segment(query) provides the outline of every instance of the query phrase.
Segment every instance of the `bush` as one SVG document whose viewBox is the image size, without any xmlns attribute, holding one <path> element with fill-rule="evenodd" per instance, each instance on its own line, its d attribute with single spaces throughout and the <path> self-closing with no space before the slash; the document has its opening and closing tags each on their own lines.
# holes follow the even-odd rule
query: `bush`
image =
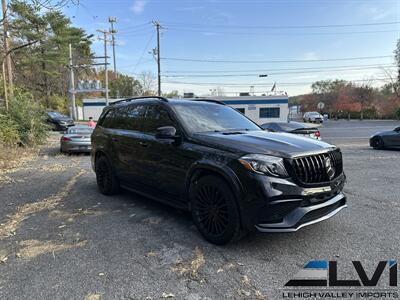
<svg viewBox="0 0 400 300">
<path fill-rule="evenodd" d="M 400 107 L 396 110 L 395 114 L 398 120 L 399 119 L 400 121 Z"/>
<path fill-rule="evenodd" d="M 0 111 L 0 123 L 1 131 L 0 140 L 5 144 L 21 144 L 25 146 L 32 146 L 44 143 L 47 139 L 49 126 L 47 125 L 45 112 L 38 102 L 36 102 L 31 94 L 15 88 L 14 97 L 10 100 L 8 112 L 3 107 Z"/>
<path fill-rule="evenodd" d="M 20 141 L 19 137 L 18 126 L 9 116 L 0 114 L 0 139 L 1 143 L 7 146 L 13 146 L 17 145 Z"/>
</svg>

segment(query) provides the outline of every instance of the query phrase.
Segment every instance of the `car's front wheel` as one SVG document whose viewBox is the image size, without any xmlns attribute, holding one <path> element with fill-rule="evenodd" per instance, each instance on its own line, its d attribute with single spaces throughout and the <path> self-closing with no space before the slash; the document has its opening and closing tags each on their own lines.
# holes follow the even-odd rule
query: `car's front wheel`
<svg viewBox="0 0 400 300">
<path fill-rule="evenodd" d="M 379 137 L 374 137 L 371 142 L 373 148 L 379 150 L 385 149 L 384 148 L 384 143 L 381 137 L 377 136 Z"/>
<path fill-rule="evenodd" d="M 112 169 L 111 165 L 106 157 L 102 155 L 96 159 L 96 165 L 95 165 L 97 185 L 101 193 L 105 195 L 111 195 L 116 194 L 119 190 L 119 182 Z"/>
<path fill-rule="evenodd" d="M 241 225 L 239 211 L 234 194 L 229 186 L 222 178 L 212 175 L 200 178 L 194 185 L 191 195 L 191 208 L 193 220 L 196 226 L 205 239 L 210 242 L 219 245 L 223 245 L 239 239 L 244 234 Z"/>
</svg>

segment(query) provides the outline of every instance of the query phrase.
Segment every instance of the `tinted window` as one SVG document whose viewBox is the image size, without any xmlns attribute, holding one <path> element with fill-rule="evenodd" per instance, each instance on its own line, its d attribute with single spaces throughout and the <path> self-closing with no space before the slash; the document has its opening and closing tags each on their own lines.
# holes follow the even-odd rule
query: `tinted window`
<svg viewBox="0 0 400 300">
<path fill-rule="evenodd" d="M 156 133 L 156 129 L 160 127 L 167 126 L 174 126 L 174 124 L 170 118 L 168 112 L 165 108 L 160 105 L 148 105 L 147 108 L 144 120 L 143 121 L 143 127 L 142 131 L 144 132 L 151 133 Z"/>
<path fill-rule="evenodd" d="M 112 110 L 106 115 L 103 124 L 104 127 L 116 129 L 133 130 L 137 131 L 141 130 L 142 121 L 144 116 L 145 108 L 143 105 L 127 105 Z"/>
<path fill-rule="evenodd" d="M 93 132 L 93 128 L 89 128 L 82 127 L 78 128 L 70 128 L 68 131 L 69 134 L 91 134 Z"/>
<path fill-rule="evenodd" d="M 252 122 L 243 115 L 232 108 L 227 106 L 202 102 L 197 102 L 193 101 L 193 103 L 182 103 L 176 102 L 172 104 L 176 112 L 178 117 L 182 122 L 185 128 L 190 132 L 224 131 L 231 130 L 262 130 L 257 125 Z"/>
<path fill-rule="evenodd" d="M 277 108 L 273 107 L 270 107 L 266 108 L 260 108 L 259 115 L 260 118 L 279 118 L 280 116 L 280 109 L 278 106 Z"/>
<path fill-rule="evenodd" d="M 100 125 L 106 128 L 113 128 L 114 114 L 114 110 L 111 110 L 106 113 L 106 114 L 102 119 L 99 125 Z"/>
<path fill-rule="evenodd" d="M 57 112 L 48 112 L 48 115 L 52 118 L 68 118 L 67 116 Z"/>
<path fill-rule="evenodd" d="M 274 131 L 281 131 L 282 130 L 279 125 L 275 123 L 271 123 L 270 128 Z"/>
</svg>

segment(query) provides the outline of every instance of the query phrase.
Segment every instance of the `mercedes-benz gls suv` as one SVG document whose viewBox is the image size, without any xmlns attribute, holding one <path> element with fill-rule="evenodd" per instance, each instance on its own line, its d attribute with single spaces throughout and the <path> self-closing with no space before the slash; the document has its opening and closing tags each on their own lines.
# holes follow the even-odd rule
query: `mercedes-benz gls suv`
<svg viewBox="0 0 400 300">
<path fill-rule="evenodd" d="M 278 133 L 265 131 L 236 110 L 214 100 L 176 100 L 159 97 L 149 97 L 123 100 L 105 108 L 92 135 L 92 163 L 100 192 L 106 195 L 114 195 L 121 187 L 176 207 L 190 210 L 195 224 L 206 240 L 216 244 L 225 244 L 241 237 L 246 232 L 253 229 L 263 232 L 293 232 L 303 227 L 332 217 L 346 206 L 346 198 L 342 191 L 345 180 L 340 149 L 327 143 L 287 133 Z"/>
</svg>

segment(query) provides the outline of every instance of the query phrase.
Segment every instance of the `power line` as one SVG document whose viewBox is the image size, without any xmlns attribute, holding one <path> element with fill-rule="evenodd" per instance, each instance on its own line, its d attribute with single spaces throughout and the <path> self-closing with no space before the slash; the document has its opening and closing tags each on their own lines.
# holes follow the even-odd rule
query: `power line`
<svg viewBox="0 0 400 300">
<path fill-rule="evenodd" d="M 267 28 L 272 29 L 295 29 L 302 28 L 300 29 L 311 28 L 334 28 L 353 27 L 376 26 L 389 25 L 393 25 L 400 24 L 400 21 L 394 21 L 392 22 L 379 22 L 373 23 L 339 24 L 313 25 L 242 25 L 244 26 L 237 25 L 215 24 L 197 24 L 169 22 L 164 23 L 167 26 L 171 25 L 174 26 L 197 27 L 201 27 L 202 26 L 206 27 L 229 28 L 243 28 L 254 29 L 259 28 L 263 29 Z"/>
<path fill-rule="evenodd" d="M 147 43 L 146 44 L 144 49 L 139 59 L 135 65 L 134 64 L 133 72 L 135 72 L 137 67 L 141 62 L 145 54 L 148 49 L 150 44 L 154 37 L 155 33 L 154 31 L 153 31 L 151 36 Z M 130 66 L 128 65 L 124 65 L 126 66 L 122 66 L 125 67 Z"/>
<path fill-rule="evenodd" d="M 266 36 L 305 36 L 328 35 L 346 35 L 361 34 L 382 33 L 397 32 L 399 31 L 394 29 L 388 30 L 361 31 L 329 32 L 256 32 L 252 31 L 246 32 L 218 31 L 212 30 L 212 31 L 205 29 L 195 29 L 175 27 L 168 26 L 167 28 L 171 31 L 185 31 L 189 32 L 208 33 L 214 34 L 233 35 L 242 35 L 249 36 L 247 35 Z"/>
<path fill-rule="evenodd" d="M 209 82 L 205 83 L 193 82 L 171 81 L 163 81 L 166 83 L 175 84 L 179 84 L 203 86 L 215 85 L 218 86 L 242 86 L 246 87 L 251 86 L 268 86 L 273 84 L 271 83 L 233 83 Z M 391 79 L 389 78 L 374 78 L 370 79 L 364 79 L 346 80 L 344 81 L 351 82 L 360 82 L 379 81 L 383 81 Z M 278 84 L 280 85 L 289 86 L 293 86 L 308 85 L 314 83 L 315 81 L 311 82 L 283 82 Z"/>
<path fill-rule="evenodd" d="M 163 77 L 178 78 L 196 78 L 219 77 L 254 77 L 259 76 L 259 73 L 251 73 L 249 74 L 194 74 L 172 75 L 163 75 Z M 313 73 L 330 72 L 354 71 L 373 69 L 375 69 L 378 67 L 361 67 L 359 68 L 355 68 L 351 69 L 347 68 L 341 69 L 320 70 L 314 69 L 316 70 L 298 71 L 273 72 L 268 72 L 268 75 L 276 75 L 299 74 Z M 391 68 L 395 68 L 397 67 L 393 65 L 389 67 Z"/>
<path fill-rule="evenodd" d="M 326 70 L 338 68 L 342 68 L 365 67 L 391 67 L 396 65 L 392 64 L 373 64 L 351 65 L 332 66 L 316 67 L 312 67 L 290 68 L 283 68 L 265 69 L 267 68 L 259 69 L 236 70 L 202 70 L 198 71 L 190 70 L 192 71 L 184 70 L 168 70 L 163 73 L 168 74 L 183 74 L 187 73 L 191 74 L 196 73 L 200 74 L 205 73 L 226 73 L 249 72 L 267 72 L 265 73 L 276 71 L 286 71 L 309 70 L 313 70 L 326 69 Z"/>
<path fill-rule="evenodd" d="M 131 29 L 135 29 L 144 27 L 148 27 L 151 23 L 152 22 L 145 22 L 147 23 L 143 23 L 135 25 L 128 26 L 126 27 L 122 27 L 121 30 Z"/>
<path fill-rule="evenodd" d="M 310 59 L 288 60 L 267 60 L 259 61 L 261 60 L 255 61 L 233 60 L 224 60 L 202 59 L 184 58 L 170 57 L 163 57 L 162 59 L 166 60 L 175 61 L 183 61 L 207 63 L 264 63 L 287 63 L 310 62 L 315 62 L 338 61 L 346 61 L 357 60 L 376 59 L 394 57 L 391 55 L 387 55 L 383 56 L 379 56 L 357 57 L 341 58 L 319 59 Z"/>
</svg>

